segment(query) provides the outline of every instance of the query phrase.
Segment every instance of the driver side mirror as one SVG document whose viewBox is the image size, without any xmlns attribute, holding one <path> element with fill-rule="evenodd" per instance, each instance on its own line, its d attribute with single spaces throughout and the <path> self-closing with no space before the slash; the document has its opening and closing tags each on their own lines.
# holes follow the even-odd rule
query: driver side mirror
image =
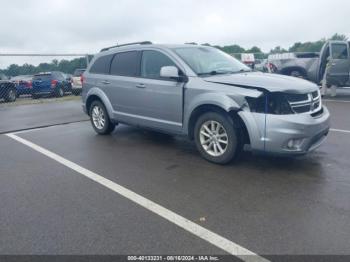
<svg viewBox="0 0 350 262">
<path fill-rule="evenodd" d="M 165 67 L 161 67 L 160 74 L 161 77 L 173 79 L 177 80 L 179 82 L 187 82 L 188 80 L 187 76 L 184 75 L 177 67 L 173 66 L 163 66 Z"/>
</svg>

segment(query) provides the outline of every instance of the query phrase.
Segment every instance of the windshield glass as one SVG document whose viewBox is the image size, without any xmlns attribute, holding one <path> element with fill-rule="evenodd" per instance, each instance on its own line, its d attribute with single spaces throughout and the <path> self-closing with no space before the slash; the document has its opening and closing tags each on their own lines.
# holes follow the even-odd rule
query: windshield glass
<svg viewBox="0 0 350 262">
<path fill-rule="evenodd" d="M 199 46 L 201 47 L 187 47 L 175 48 L 174 50 L 191 68 L 197 75 L 210 75 L 251 71 L 251 69 L 239 61 L 228 54 L 221 51 L 215 48 L 209 47 Z"/>
</svg>

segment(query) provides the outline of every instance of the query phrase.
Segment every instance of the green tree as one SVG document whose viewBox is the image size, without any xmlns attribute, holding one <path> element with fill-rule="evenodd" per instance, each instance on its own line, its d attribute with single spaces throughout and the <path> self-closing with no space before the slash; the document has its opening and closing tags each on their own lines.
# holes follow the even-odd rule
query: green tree
<svg viewBox="0 0 350 262">
<path fill-rule="evenodd" d="M 335 33 L 329 40 L 335 40 L 344 41 L 348 41 L 348 37 L 346 35 L 342 34 Z"/>
</svg>

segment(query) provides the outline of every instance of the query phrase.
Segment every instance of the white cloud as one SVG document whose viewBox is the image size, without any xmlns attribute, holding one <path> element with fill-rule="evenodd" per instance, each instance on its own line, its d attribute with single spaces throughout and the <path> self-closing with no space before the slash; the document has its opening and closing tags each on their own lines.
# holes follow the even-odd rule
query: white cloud
<svg viewBox="0 0 350 262">
<path fill-rule="evenodd" d="M 219 0 L 215 1 L 203 0 L 190 1 L 182 0 L 173 1 L 159 0 L 138 1 L 134 0 L 107 0 L 91 1 L 77 0 L 73 1 L 65 0 L 46 1 L 42 0 L 14 0 L 2 2 L 0 21 L 1 26 L 0 35 L 0 52 L 84 52 L 95 53 L 103 47 L 119 43 L 143 40 L 149 40 L 160 43 L 177 43 L 192 42 L 218 44 L 222 45 L 239 44 L 246 48 L 256 45 L 267 51 L 278 45 L 288 47 L 296 41 L 311 41 L 330 36 L 336 32 L 350 36 L 350 29 L 348 19 L 350 4 L 349 0 L 307 0 L 282 1 L 278 0 Z M 8 63 L 1 57 L 0 65 Z"/>
</svg>

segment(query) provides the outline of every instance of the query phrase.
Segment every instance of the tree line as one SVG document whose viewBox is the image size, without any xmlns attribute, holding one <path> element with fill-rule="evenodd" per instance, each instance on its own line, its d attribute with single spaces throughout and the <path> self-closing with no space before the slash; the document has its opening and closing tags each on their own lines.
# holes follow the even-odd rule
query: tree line
<svg viewBox="0 0 350 262">
<path fill-rule="evenodd" d="M 86 68 L 86 57 L 81 58 L 77 58 L 70 60 L 63 59 L 59 61 L 60 60 L 55 59 L 48 63 L 41 63 L 36 66 L 26 63 L 22 65 L 12 64 L 5 69 L 0 69 L 0 73 L 8 76 L 27 75 L 32 75 L 40 72 L 55 71 L 60 71 L 65 73 L 72 74 L 76 68 Z M 311 42 L 297 42 L 287 49 L 282 47 L 278 46 L 270 50 L 270 53 L 295 52 L 319 52 L 324 44 L 327 40 L 336 40 L 347 41 L 348 39 L 345 35 L 336 33 L 332 37 L 328 38 L 323 38 L 317 41 Z M 251 53 L 255 53 L 257 58 L 266 58 L 267 54 L 264 54 L 259 47 L 256 46 L 246 49 L 236 44 L 223 46 L 213 45 L 215 47 L 225 52 L 230 54 Z M 208 46 L 212 46 L 211 44 L 207 43 L 202 44 Z M 89 61 L 92 57 L 91 55 Z"/>
</svg>

